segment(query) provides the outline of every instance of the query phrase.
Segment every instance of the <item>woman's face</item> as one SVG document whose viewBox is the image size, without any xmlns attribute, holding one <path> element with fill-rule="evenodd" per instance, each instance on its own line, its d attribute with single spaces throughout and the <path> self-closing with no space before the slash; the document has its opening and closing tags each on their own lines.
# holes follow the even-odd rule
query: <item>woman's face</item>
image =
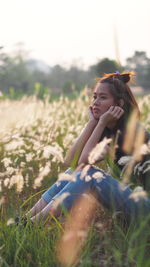
<svg viewBox="0 0 150 267">
<path fill-rule="evenodd" d="M 112 94 L 110 93 L 109 84 L 105 83 L 98 83 L 95 88 L 93 93 L 92 108 L 93 114 L 96 119 L 99 119 L 101 115 L 105 113 L 110 107 L 111 106 L 115 106 L 116 104 L 115 100 Z"/>
</svg>

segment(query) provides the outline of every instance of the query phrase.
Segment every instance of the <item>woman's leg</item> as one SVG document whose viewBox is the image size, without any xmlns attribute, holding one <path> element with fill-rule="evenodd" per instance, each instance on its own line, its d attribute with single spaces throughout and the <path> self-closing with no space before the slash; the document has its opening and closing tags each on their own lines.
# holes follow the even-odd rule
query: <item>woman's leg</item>
<svg viewBox="0 0 150 267">
<path fill-rule="evenodd" d="M 39 200 L 26 214 L 26 216 L 33 216 L 40 212 L 44 207 L 45 209 L 45 207 L 47 204 L 47 202 L 42 198 L 40 199 Z"/>
<path fill-rule="evenodd" d="M 45 219 L 49 214 L 53 215 L 57 215 L 59 210 L 55 207 L 55 203 L 59 200 L 59 204 L 65 208 L 65 209 L 70 210 L 75 202 L 83 193 L 92 192 L 100 202 L 112 212 L 118 212 L 123 214 L 123 215 L 128 221 L 136 218 L 141 215 L 146 216 L 149 211 L 150 213 L 150 200 L 145 197 L 141 197 L 134 199 L 134 194 L 132 190 L 128 186 L 121 183 L 103 171 L 95 167 L 91 167 L 87 172 L 87 173 L 83 178 L 80 171 L 76 173 L 76 182 L 71 181 L 57 194 L 53 198 L 51 202 L 38 214 L 32 218 L 33 221 L 36 220 L 38 221 L 44 218 Z"/>
<path fill-rule="evenodd" d="M 61 211 L 61 207 L 64 208 L 69 211 L 72 207 L 75 202 L 83 193 L 88 192 L 92 189 L 91 188 L 92 180 L 88 182 L 85 181 L 83 176 L 83 179 L 81 179 L 80 174 L 81 176 L 81 172 L 77 172 L 75 177 L 75 181 L 71 181 L 66 184 L 60 192 L 54 196 L 49 204 L 47 204 L 45 208 L 37 214 L 30 219 L 33 221 L 38 221 L 46 219 L 49 215 L 59 216 L 57 215 L 59 215 Z"/>
<path fill-rule="evenodd" d="M 58 194 L 69 181 L 67 180 L 62 180 L 58 181 L 51 186 L 48 190 L 46 190 L 39 201 L 26 213 L 26 216 L 34 216 L 45 208 L 55 195 Z M 73 170 L 70 168 L 65 171 L 65 174 L 72 174 Z"/>
<path fill-rule="evenodd" d="M 150 200 L 147 196 L 145 191 L 144 190 L 140 192 L 135 192 L 130 189 L 128 185 L 121 183 L 117 180 L 103 171 L 92 167 L 93 168 L 90 168 L 87 174 L 91 176 L 93 181 L 92 186 L 92 191 L 95 195 L 99 201 L 101 203 L 107 208 L 111 211 L 117 213 L 128 222 L 132 222 L 132 221 L 136 222 L 150 214 Z"/>
</svg>

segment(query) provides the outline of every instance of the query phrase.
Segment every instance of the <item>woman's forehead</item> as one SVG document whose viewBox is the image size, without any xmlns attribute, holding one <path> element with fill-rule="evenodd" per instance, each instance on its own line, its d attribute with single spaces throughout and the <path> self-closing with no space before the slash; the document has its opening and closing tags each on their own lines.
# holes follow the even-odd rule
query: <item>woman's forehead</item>
<svg viewBox="0 0 150 267">
<path fill-rule="evenodd" d="M 98 94 L 105 93 L 106 94 L 110 94 L 110 88 L 108 83 L 98 83 L 95 87 L 94 92 Z"/>
</svg>

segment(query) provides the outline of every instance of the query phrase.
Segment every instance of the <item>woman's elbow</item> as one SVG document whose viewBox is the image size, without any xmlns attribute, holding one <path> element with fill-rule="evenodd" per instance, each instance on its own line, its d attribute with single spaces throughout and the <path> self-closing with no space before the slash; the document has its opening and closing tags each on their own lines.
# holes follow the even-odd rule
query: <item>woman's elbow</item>
<svg viewBox="0 0 150 267">
<path fill-rule="evenodd" d="M 70 166 L 71 162 L 71 160 L 70 159 L 66 157 L 64 160 L 64 165 L 68 167 Z"/>
<path fill-rule="evenodd" d="M 83 156 L 79 158 L 78 162 L 78 166 L 82 164 L 85 164 L 83 165 L 89 164 L 88 158 L 85 156 Z"/>
</svg>

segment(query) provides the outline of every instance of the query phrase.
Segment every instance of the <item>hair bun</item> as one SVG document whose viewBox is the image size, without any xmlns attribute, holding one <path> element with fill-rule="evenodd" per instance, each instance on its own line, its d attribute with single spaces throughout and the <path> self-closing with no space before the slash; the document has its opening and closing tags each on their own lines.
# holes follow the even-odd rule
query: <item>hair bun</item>
<svg viewBox="0 0 150 267">
<path fill-rule="evenodd" d="M 118 77 L 122 82 L 127 83 L 129 82 L 132 74 L 129 72 L 127 73 L 123 73 L 118 75 L 120 76 Z"/>
<path fill-rule="evenodd" d="M 102 81 L 105 80 L 105 82 L 108 78 L 108 80 L 111 79 L 109 80 L 113 79 L 117 79 L 121 81 L 126 84 L 127 83 L 132 79 L 133 79 L 134 74 L 135 76 L 134 72 L 129 72 L 119 73 L 118 71 L 114 73 L 105 73 L 103 77 L 99 79 L 98 77 L 98 79 Z"/>
</svg>

